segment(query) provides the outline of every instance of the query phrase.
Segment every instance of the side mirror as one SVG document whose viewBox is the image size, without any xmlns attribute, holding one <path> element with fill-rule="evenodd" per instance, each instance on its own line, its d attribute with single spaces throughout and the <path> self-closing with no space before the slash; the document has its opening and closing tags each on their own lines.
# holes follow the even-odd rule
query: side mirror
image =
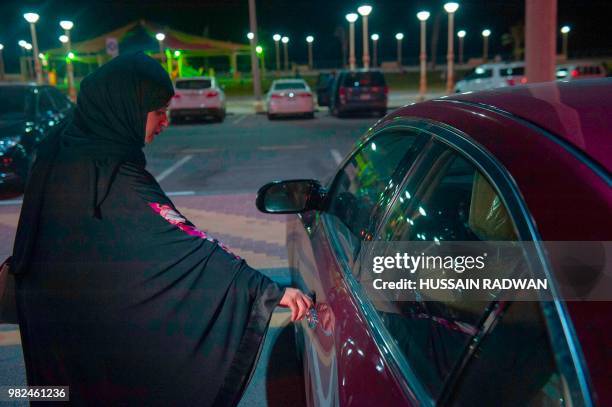
<svg viewBox="0 0 612 407">
<path fill-rule="evenodd" d="M 280 214 L 299 213 L 315 209 L 322 209 L 322 205 L 325 195 L 325 190 L 318 181 L 312 180 L 289 180 L 287 181 L 275 181 L 267 184 L 259 189 L 256 200 L 256 206 L 260 211 L 265 213 Z"/>
</svg>

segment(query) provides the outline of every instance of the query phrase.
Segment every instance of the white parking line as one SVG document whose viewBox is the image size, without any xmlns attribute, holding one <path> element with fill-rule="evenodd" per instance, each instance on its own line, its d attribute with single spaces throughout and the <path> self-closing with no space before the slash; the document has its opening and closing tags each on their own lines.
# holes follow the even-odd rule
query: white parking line
<svg viewBox="0 0 612 407">
<path fill-rule="evenodd" d="M 247 114 L 239 116 L 236 120 L 235 120 L 230 124 L 235 125 L 247 118 L 249 115 Z"/>
<path fill-rule="evenodd" d="M 275 145 L 271 146 L 260 146 L 256 148 L 259 150 L 265 151 L 274 150 L 289 150 L 304 149 L 308 147 L 309 146 L 303 145 L 284 145 L 286 146 L 280 145 Z"/>
<path fill-rule="evenodd" d="M 169 196 L 186 196 L 195 195 L 195 191 L 173 191 L 171 192 L 167 192 L 166 195 Z"/>
<path fill-rule="evenodd" d="M 343 158 L 341 154 L 335 149 L 331 149 L 330 152 L 332 156 L 332 157 L 338 166 L 341 162 L 342 162 Z"/>
<path fill-rule="evenodd" d="M 156 177 L 156 181 L 160 182 L 170 175 L 180 167 L 186 163 L 193 158 L 193 155 L 187 155 L 165 170 Z"/>
<path fill-rule="evenodd" d="M 20 205 L 22 204 L 22 199 L 16 199 L 14 200 L 8 200 L 0 201 L 0 206 Z"/>
</svg>

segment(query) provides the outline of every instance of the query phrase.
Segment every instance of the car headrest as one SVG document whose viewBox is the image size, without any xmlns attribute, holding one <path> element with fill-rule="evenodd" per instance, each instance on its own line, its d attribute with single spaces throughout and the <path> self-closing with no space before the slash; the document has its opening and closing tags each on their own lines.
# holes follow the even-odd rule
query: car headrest
<svg viewBox="0 0 612 407">
<path fill-rule="evenodd" d="M 482 240 L 504 241 L 517 240 L 518 238 L 511 219 L 508 214 L 504 205 L 497 193 L 483 175 L 476 171 L 474 178 L 470 206 L 469 221 L 469 225 L 472 231 Z"/>
</svg>

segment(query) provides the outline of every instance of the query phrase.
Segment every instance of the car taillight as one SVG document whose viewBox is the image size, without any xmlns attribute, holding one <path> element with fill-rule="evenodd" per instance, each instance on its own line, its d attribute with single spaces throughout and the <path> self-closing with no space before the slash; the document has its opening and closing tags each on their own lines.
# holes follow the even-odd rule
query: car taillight
<svg viewBox="0 0 612 407">
<path fill-rule="evenodd" d="M 282 95 L 278 94 L 272 94 L 271 97 L 273 99 L 281 99 L 282 97 Z"/>
<path fill-rule="evenodd" d="M 219 92 L 215 91 L 211 91 L 213 92 L 209 92 L 206 96 L 207 98 L 211 98 L 215 97 L 219 95 Z"/>
<path fill-rule="evenodd" d="M 506 82 L 508 86 L 514 86 L 516 84 L 515 79 L 511 78 L 510 79 L 506 79 Z"/>
<path fill-rule="evenodd" d="M 575 69 L 571 71 L 571 77 L 574 78 L 578 77 L 579 75 L 579 73 L 577 69 Z"/>
<path fill-rule="evenodd" d="M 13 160 L 11 157 L 4 157 L 2 160 L 2 164 L 7 167 L 11 165 Z"/>
<path fill-rule="evenodd" d="M 339 90 L 339 94 L 341 97 L 346 96 L 346 93 L 347 91 L 345 87 L 340 87 Z"/>
<path fill-rule="evenodd" d="M 298 93 L 298 96 L 301 97 L 305 97 L 309 98 L 313 96 L 309 93 Z"/>
<path fill-rule="evenodd" d="M 389 88 L 387 87 L 389 86 L 384 86 L 383 91 L 384 89 L 384 94 L 387 95 L 388 95 Z"/>
<path fill-rule="evenodd" d="M 520 81 L 521 84 L 525 84 L 527 83 L 527 79 L 526 77 L 522 77 Z"/>
</svg>

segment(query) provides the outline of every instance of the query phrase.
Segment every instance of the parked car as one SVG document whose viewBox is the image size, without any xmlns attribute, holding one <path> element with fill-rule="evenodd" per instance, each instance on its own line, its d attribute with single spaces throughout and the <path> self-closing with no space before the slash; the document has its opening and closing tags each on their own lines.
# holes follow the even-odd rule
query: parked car
<svg viewBox="0 0 612 407">
<path fill-rule="evenodd" d="M 469 72 L 460 80 L 455 84 L 455 92 L 460 93 L 470 91 L 475 91 L 526 84 L 527 80 L 525 76 L 525 66 L 523 62 L 514 62 L 510 63 L 494 63 L 484 64 L 476 67 Z"/>
<path fill-rule="evenodd" d="M 313 94 L 307 83 L 302 79 L 278 79 L 273 82 L 266 96 L 267 117 L 271 120 L 280 116 L 294 116 L 301 115 L 310 118 L 314 118 L 314 105 Z"/>
<path fill-rule="evenodd" d="M 317 104 L 322 107 L 329 106 L 332 88 L 334 80 L 334 73 L 320 73 L 317 80 L 316 90 L 317 94 Z"/>
<path fill-rule="evenodd" d="M 602 78 L 607 76 L 607 72 L 603 64 L 595 62 L 582 61 L 573 63 L 558 65 L 556 73 L 557 79 L 564 80 L 592 79 L 597 78 Z"/>
<path fill-rule="evenodd" d="M 24 83 L 2 83 L 0 87 L 0 186 L 12 186 L 23 187 L 36 153 L 36 149 L 40 143 L 54 127 L 72 113 L 73 103 L 55 87 Z"/>
<path fill-rule="evenodd" d="M 224 92 L 214 77 L 203 76 L 201 77 L 180 78 L 175 80 L 175 94 L 170 103 L 169 110 L 169 116 L 170 122 L 175 123 L 180 119 L 209 117 L 218 122 L 222 122 L 226 115 L 226 101 Z"/>
<path fill-rule="evenodd" d="M 306 400 L 309 406 L 345 405 L 562 406 L 612 405 L 609 349 L 612 342 L 612 301 L 565 301 L 554 293 L 554 301 L 500 301 L 500 296 L 476 304 L 463 301 L 424 301 L 418 296 L 410 303 L 398 303 L 390 299 L 372 298 L 359 279 L 359 253 L 365 242 L 453 240 L 498 241 L 589 241 L 612 241 L 612 79 L 527 85 L 454 96 L 403 107 L 377 123 L 359 141 L 330 181 L 323 186 L 318 180 L 277 181 L 260 188 L 256 206 L 267 213 L 298 213 L 289 219 L 287 231 L 289 262 L 294 284 L 317 299 L 308 321 L 296 325 L 297 344 L 304 363 Z M 550 270 L 552 286 L 576 269 L 582 282 L 608 279 L 612 258 L 601 256 L 597 267 L 582 267 L 578 259 L 565 269 L 562 263 L 550 263 L 550 253 L 542 251 L 532 257 L 532 264 Z"/>
<path fill-rule="evenodd" d="M 341 117 L 348 113 L 374 113 L 381 117 L 385 115 L 387 111 L 388 97 L 388 88 L 383 73 L 376 70 L 344 70 L 339 72 L 336 76 L 333 84 L 329 108 L 331 114 L 338 117 Z"/>
</svg>

